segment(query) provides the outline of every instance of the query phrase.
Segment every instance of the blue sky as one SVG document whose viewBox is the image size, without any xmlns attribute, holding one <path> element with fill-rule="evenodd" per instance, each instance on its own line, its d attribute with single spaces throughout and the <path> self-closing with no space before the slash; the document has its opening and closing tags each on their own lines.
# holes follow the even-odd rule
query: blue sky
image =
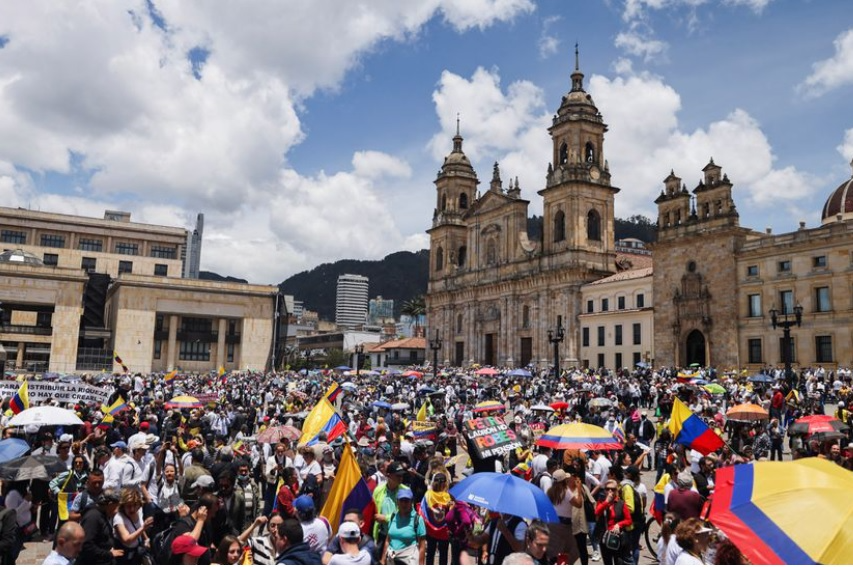
<svg viewBox="0 0 853 567">
<path fill-rule="evenodd" d="M 819 210 L 830 191 L 848 177 L 853 156 L 853 19 L 844 0 L 589 0 L 252 1 L 238 5 L 225 1 L 100 0 L 84 3 L 7 0 L 0 5 L 0 203 L 101 217 L 104 209 L 127 209 L 137 221 L 191 227 L 197 211 L 207 215 L 202 268 L 270 284 L 326 261 L 348 258 L 375 259 L 397 250 L 425 248 L 435 200 L 433 181 L 460 115 L 465 150 L 486 187 L 494 160 L 500 162 L 504 180 L 518 176 L 532 215 L 542 212 L 538 195 L 550 155 L 547 126 L 569 84 L 577 40 L 585 84 L 610 127 L 604 151 L 617 187 L 616 215 L 655 214 L 653 202 L 671 168 L 692 188 L 711 155 L 732 180 L 742 226 L 783 232 L 820 223 Z"/>
</svg>

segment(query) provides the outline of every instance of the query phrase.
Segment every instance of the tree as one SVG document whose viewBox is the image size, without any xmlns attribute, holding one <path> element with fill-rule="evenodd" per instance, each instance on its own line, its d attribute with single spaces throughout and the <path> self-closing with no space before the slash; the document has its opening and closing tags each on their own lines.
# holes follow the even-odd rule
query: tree
<svg viewBox="0 0 853 567">
<path fill-rule="evenodd" d="M 333 368 L 344 365 L 348 366 L 352 359 L 341 349 L 333 348 L 326 351 L 325 364 L 328 368 Z"/>
<path fill-rule="evenodd" d="M 402 314 L 411 317 L 414 322 L 414 336 L 420 336 L 421 323 L 426 313 L 426 306 L 424 294 L 420 294 L 403 303 L 401 311 Z"/>
</svg>

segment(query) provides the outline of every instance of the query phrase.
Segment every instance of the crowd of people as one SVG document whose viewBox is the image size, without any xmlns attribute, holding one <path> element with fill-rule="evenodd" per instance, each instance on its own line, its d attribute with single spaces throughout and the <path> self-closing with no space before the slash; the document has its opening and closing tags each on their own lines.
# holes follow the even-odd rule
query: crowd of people
<svg viewBox="0 0 853 567">
<path fill-rule="evenodd" d="M 715 468 L 755 460 L 819 456 L 853 471 L 853 438 L 816 441 L 787 434 L 791 422 L 806 413 L 832 412 L 840 421 L 853 426 L 851 372 L 808 369 L 799 372 L 793 392 L 781 371 L 767 370 L 773 381 L 758 386 L 741 373 L 718 374 L 712 369 L 691 369 L 680 377 L 677 369 L 567 370 L 559 377 L 530 367 L 530 377 L 502 369 L 489 376 L 474 368 L 447 368 L 438 372 L 361 371 L 355 376 L 336 371 L 180 375 L 169 383 L 161 374 L 112 376 L 114 391 L 104 404 L 67 404 L 84 422 L 79 426 L 9 427 L 9 400 L 3 400 L 3 438 L 19 437 L 31 444 L 31 455 L 56 455 L 67 467 L 54 477 L 2 483 L 0 561 L 13 565 L 24 545 L 38 537 L 53 543 L 45 564 L 414 564 L 639 563 L 646 523 L 651 516 L 661 521 L 657 549 L 648 550 L 663 564 L 741 563 L 745 558 L 726 536 L 708 524 L 706 504 L 713 494 Z M 542 489 L 558 513 L 559 522 L 498 513 L 453 498 L 449 489 L 466 477 L 481 472 L 501 472 L 521 477 Z M 346 508 L 332 521 L 322 515 L 344 452 L 352 450 L 373 500 L 374 514 L 367 518 L 362 508 Z M 575 422 L 599 425 L 625 442 L 620 450 L 554 450 L 535 444 L 541 433 L 558 424 Z M 721 449 L 706 456 L 675 443 L 666 424 L 677 397 L 728 442 Z M 465 432 L 464 422 L 483 415 L 502 416 L 522 446 L 481 459 Z M 335 383 L 343 387 L 334 402 L 347 431 L 330 439 L 325 431 L 300 446 L 298 433 L 310 411 Z M 740 421 L 726 419 L 726 409 L 749 401 L 768 409 L 768 420 Z M 182 393 L 200 398 L 198 407 L 167 409 L 169 400 Z M 290 425 L 297 434 L 265 443 L 264 431 Z M 654 489 L 642 482 L 644 470 L 664 496 L 664 508 L 653 509 Z M 113 416 L 104 413 L 120 397 L 128 408 Z M 435 424 L 426 437 L 414 428 L 415 421 Z M 480 413 L 477 402 L 498 401 L 499 408 Z M 702 382 L 718 384 L 724 391 L 713 395 Z M 544 404 L 559 408 L 550 412 L 538 410 Z"/>
</svg>

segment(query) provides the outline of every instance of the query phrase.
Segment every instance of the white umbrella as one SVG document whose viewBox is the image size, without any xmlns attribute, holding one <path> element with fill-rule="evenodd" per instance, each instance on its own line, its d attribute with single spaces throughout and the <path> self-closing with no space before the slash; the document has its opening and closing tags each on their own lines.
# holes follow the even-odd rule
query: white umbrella
<svg viewBox="0 0 853 567">
<path fill-rule="evenodd" d="M 82 421 L 73 411 L 53 406 L 38 406 L 24 410 L 15 416 L 9 421 L 8 425 L 15 427 L 32 425 L 41 426 L 64 425 L 83 425 Z"/>
<path fill-rule="evenodd" d="M 550 406 L 542 404 L 537 404 L 539 405 L 535 405 L 530 408 L 531 411 L 540 411 L 552 413 L 556 410 Z"/>
<path fill-rule="evenodd" d="M 391 407 L 392 410 L 399 411 L 407 410 L 409 407 L 409 403 L 400 402 L 398 403 L 394 403 Z"/>
</svg>

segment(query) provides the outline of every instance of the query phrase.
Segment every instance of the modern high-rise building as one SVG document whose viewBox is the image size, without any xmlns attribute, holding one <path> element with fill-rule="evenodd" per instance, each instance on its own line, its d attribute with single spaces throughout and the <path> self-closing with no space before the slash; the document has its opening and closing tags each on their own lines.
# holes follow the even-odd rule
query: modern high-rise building
<svg viewBox="0 0 853 567">
<path fill-rule="evenodd" d="M 342 274 L 337 281 L 336 306 L 335 322 L 338 326 L 349 328 L 357 327 L 366 324 L 368 309 L 368 294 L 369 278 L 363 276 L 351 274 Z"/>
<path fill-rule="evenodd" d="M 184 262 L 183 267 L 183 277 L 191 279 L 199 279 L 201 253 L 204 224 L 204 217 L 203 213 L 199 213 L 197 217 L 196 228 L 191 232 L 187 232 Z"/>
<path fill-rule="evenodd" d="M 394 300 L 390 299 L 385 299 L 381 296 L 377 296 L 376 298 L 369 301 L 368 316 L 368 323 L 375 325 L 381 325 L 394 322 Z"/>
</svg>

